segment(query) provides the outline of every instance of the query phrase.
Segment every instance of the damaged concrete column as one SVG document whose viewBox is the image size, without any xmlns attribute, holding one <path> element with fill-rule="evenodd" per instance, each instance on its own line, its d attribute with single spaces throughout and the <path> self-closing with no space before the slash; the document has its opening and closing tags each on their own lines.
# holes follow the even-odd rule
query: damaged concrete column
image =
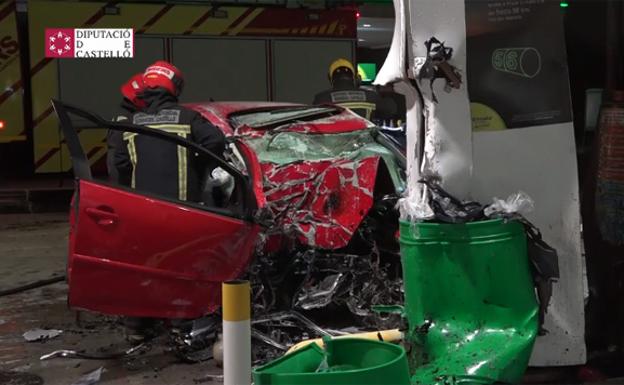
<svg viewBox="0 0 624 385">
<path fill-rule="evenodd" d="M 497 196 L 507 196 L 521 189 L 535 200 L 535 211 L 526 217 L 542 231 L 545 239 L 561 253 L 561 280 L 554 286 L 552 302 L 545 323 L 548 334 L 537 339 L 531 362 L 535 365 L 577 365 L 586 361 L 584 338 L 584 301 L 587 291 L 582 250 L 576 153 L 572 122 L 562 17 L 557 3 L 520 0 L 524 8 L 523 15 L 509 18 L 490 17 L 490 12 L 508 13 L 510 5 L 495 1 L 461 1 L 395 0 L 395 31 L 389 55 L 376 80 L 377 84 L 395 84 L 395 88 L 406 96 L 408 110 L 407 151 L 409 193 L 401 203 L 402 219 L 425 219 L 430 217 L 426 189 L 417 182 L 423 177 L 438 178 L 444 188 L 460 199 L 470 198 L 486 202 Z M 541 71 L 502 71 L 496 60 L 501 51 L 519 44 L 528 52 L 539 52 L 537 63 Z M 453 48 L 448 63 L 456 71 L 440 68 L 426 69 L 432 52 L 425 44 L 432 38 L 437 38 L 437 53 Z M 477 107 L 475 121 L 485 117 L 491 131 L 472 132 L 470 101 Z M 461 84 L 454 90 L 454 75 L 460 75 Z M 488 114 L 478 113 L 478 106 L 487 106 Z M 473 74 L 467 73 L 469 61 Z M 469 100 L 468 85 L 472 91 Z"/>
<path fill-rule="evenodd" d="M 417 182 L 423 177 L 438 180 L 446 190 L 461 198 L 468 198 L 472 168 L 472 137 L 469 102 L 466 85 L 461 79 L 466 76 L 465 14 L 463 2 L 448 0 L 432 2 L 395 0 L 395 30 L 389 54 L 376 80 L 376 84 L 395 84 L 396 91 L 405 95 L 407 106 L 407 150 L 409 194 L 401 205 L 403 219 L 422 219 L 430 217 L 432 213 L 426 204 L 426 189 Z"/>
</svg>

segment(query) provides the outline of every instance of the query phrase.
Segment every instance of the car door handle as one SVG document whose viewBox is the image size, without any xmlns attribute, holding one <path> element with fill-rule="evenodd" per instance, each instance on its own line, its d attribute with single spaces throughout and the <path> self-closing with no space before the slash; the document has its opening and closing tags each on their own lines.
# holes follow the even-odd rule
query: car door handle
<svg viewBox="0 0 624 385">
<path fill-rule="evenodd" d="M 90 207 L 85 210 L 89 217 L 95 220 L 98 225 L 107 226 L 113 225 L 119 218 L 117 214 L 113 210 L 105 206 L 94 208 Z"/>
</svg>

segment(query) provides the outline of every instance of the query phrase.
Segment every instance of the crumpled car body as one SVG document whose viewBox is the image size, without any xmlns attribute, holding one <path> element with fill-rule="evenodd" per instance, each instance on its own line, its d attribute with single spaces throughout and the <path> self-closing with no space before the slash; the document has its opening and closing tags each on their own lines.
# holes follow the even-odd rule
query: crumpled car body
<svg viewBox="0 0 624 385">
<path fill-rule="evenodd" d="M 285 238 L 295 237 L 300 244 L 325 250 L 336 250 L 346 247 L 360 224 L 373 205 L 376 184 L 383 183 L 386 193 L 399 193 L 405 188 L 396 153 L 374 139 L 376 129 L 373 124 L 348 110 L 332 107 L 327 115 L 305 121 L 289 121 L 273 124 L 265 111 L 279 115 L 279 111 L 302 108 L 271 104 L 260 104 L 250 109 L 246 104 L 234 103 L 213 103 L 209 105 L 197 105 L 193 107 L 229 135 L 235 135 L 240 138 L 254 150 L 260 163 L 264 180 L 264 195 L 276 223 L 267 231 L 266 252 L 274 252 L 289 245 Z M 385 180 L 377 180 L 380 168 L 390 177 Z"/>
<path fill-rule="evenodd" d="M 68 268 L 69 305 L 74 308 L 124 316 L 181 319 L 193 319 L 212 313 L 220 307 L 221 282 L 238 278 L 247 273 L 259 255 L 268 256 L 300 250 L 336 251 L 347 248 L 378 199 L 402 191 L 401 155 L 395 148 L 384 141 L 371 123 L 346 110 L 331 106 L 306 106 L 270 103 L 210 103 L 189 105 L 226 133 L 229 145 L 225 160 L 212 159 L 237 182 L 227 207 L 213 207 L 202 202 L 180 202 L 98 180 L 92 176 L 70 115 L 91 121 L 93 126 L 151 136 L 174 142 L 197 155 L 209 158 L 213 155 L 182 138 L 145 127 L 109 122 L 76 107 L 54 102 L 70 152 L 77 181 L 72 207 Z"/>
</svg>

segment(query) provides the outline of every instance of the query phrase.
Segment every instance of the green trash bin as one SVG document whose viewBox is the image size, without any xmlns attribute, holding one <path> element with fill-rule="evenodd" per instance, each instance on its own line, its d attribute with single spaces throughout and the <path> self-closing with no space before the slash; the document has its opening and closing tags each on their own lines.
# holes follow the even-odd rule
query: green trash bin
<svg viewBox="0 0 624 385">
<path fill-rule="evenodd" d="M 405 291 L 405 314 L 410 328 L 406 338 L 411 347 L 408 359 L 412 376 L 412 385 L 514 383 L 519 381 L 526 369 L 538 329 L 538 306 L 532 281 L 523 226 L 515 221 L 490 220 L 463 224 L 414 223 L 400 222 L 400 239 Z"/>
<path fill-rule="evenodd" d="M 384 342 L 352 338 L 325 340 L 325 350 L 314 343 L 253 370 L 254 385 L 377 385 L 381 384 L 392 385 L 410 385 L 410 380 L 407 359 L 404 349 L 400 346 Z"/>
</svg>

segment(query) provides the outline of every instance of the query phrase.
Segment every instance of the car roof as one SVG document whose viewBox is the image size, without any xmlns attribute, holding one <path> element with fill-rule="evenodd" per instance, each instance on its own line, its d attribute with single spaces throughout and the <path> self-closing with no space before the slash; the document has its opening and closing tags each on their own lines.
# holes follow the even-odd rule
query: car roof
<svg viewBox="0 0 624 385">
<path fill-rule="evenodd" d="M 232 135 L 233 133 L 232 128 L 228 121 L 228 116 L 241 111 L 268 108 L 277 108 L 282 107 L 297 106 L 302 104 L 299 104 L 278 102 L 256 101 L 226 101 L 222 102 L 201 102 L 184 104 L 188 107 L 200 113 L 201 115 L 212 123 L 218 126 L 227 135 Z"/>
<path fill-rule="evenodd" d="M 200 112 L 209 111 L 220 116 L 220 117 L 225 118 L 232 114 L 240 111 L 257 109 L 268 108 L 290 107 L 295 106 L 303 106 L 303 104 L 287 103 L 281 102 L 251 101 L 237 101 L 235 102 L 214 102 L 194 103 L 187 105 L 191 108 Z"/>
<path fill-rule="evenodd" d="M 186 104 L 186 106 L 198 112 L 205 118 L 220 128 L 227 135 L 234 135 L 233 129 L 228 120 L 228 116 L 244 111 L 248 111 L 288 107 L 305 106 L 305 104 L 289 103 L 285 102 L 251 101 L 245 101 L 227 102 L 214 102 L 192 103 Z M 320 131 L 329 133 L 334 132 L 358 130 L 366 128 L 371 123 L 364 119 L 346 110 L 345 110 L 335 117 L 326 119 L 319 125 Z M 343 127 L 336 129 L 336 125 Z"/>
</svg>

